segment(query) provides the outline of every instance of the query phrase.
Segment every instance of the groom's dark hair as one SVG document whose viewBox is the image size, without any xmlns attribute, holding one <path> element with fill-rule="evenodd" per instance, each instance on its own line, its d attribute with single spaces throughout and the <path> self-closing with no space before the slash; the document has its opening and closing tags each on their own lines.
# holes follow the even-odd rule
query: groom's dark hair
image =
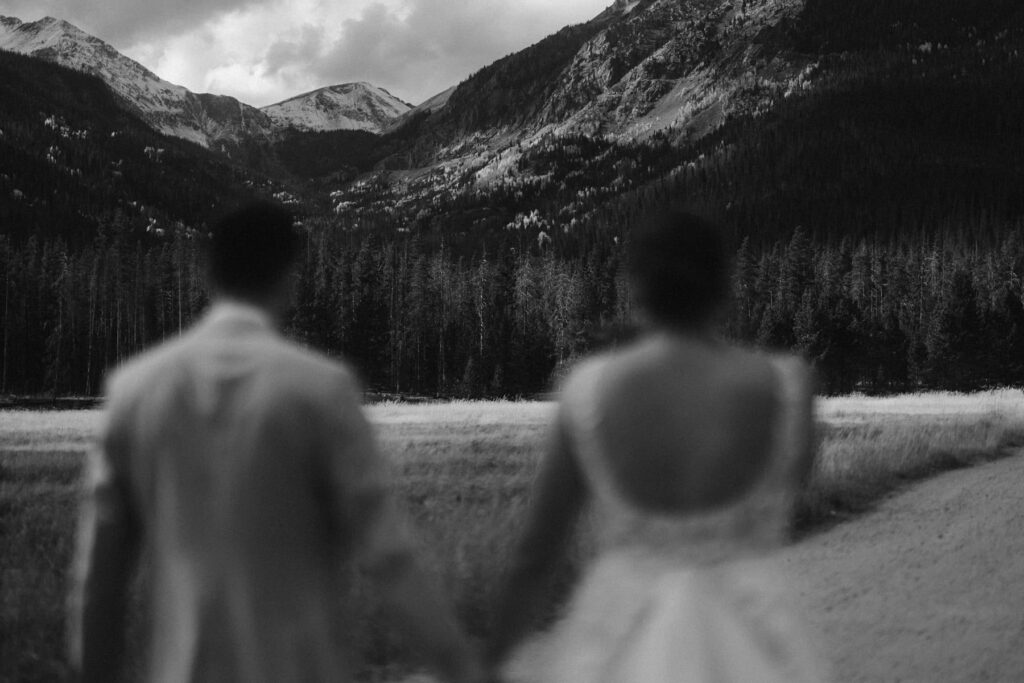
<svg viewBox="0 0 1024 683">
<path fill-rule="evenodd" d="M 208 245 L 208 272 L 212 285 L 226 294 L 246 298 L 268 292 L 286 276 L 299 259 L 301 240 L 291 214 L 281 205 L 266 201 L 253 201 L 225 213 L 215 224 Z"/>
</svg>

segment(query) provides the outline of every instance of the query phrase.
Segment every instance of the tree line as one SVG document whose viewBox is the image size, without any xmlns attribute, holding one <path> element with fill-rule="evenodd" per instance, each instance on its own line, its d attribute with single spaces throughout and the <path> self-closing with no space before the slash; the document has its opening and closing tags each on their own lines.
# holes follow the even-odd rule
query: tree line
<svg viewBox="0 0 1024 683">
<path fill-rule="evenodd" d="M 631 294 L 625 271 L 624 242 L 596 241 L 586 250 L 569 256 L 546 244 L 499 243 L 468 256 L 447 247 L 428 248 L 418 238 L 310 230 L 288 334 L 313 347 L 354 362 L 369 387 L 386 392 L 465 397 L 524 396 L 546 391 L 574 361 L 593 351 L 626 342 L 633 332 Z M 793 350 L 806 356 L 817 367 L 823 392 L 886 392 L 934 388 L 964 390 L 1024 383 L 1024 308 L 1020 275 L 1024 268 L 1024 223 L 987 248 L 953 236 L 908 244 L 869 238 L 816 244 L 802 228 L 771 244 L 756 246 L 744 239 L 735 256 L 734 299 L 721 328 L 725 337 L 758 347 Z M 71 251 L 63 241 L 31 238 L 20 245 L 0 236 L 1 394 L 98 394 L 104 371 L 134 353 L 191 325 L 207 306 L 199 234 L 181 229 L 160 242 L 133 240 L 120 231 L 102 231 L 88 248 Z"/>
</svg>

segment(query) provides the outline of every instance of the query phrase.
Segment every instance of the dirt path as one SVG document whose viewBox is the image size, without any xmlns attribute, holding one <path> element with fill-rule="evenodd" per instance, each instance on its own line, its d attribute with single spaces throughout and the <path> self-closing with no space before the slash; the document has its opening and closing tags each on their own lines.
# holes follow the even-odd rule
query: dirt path
<svg viewBox="0 0 1024 683">
<path fill-rule="evenodd" d="M 920 484 L 882 503 L 876 511 L 810 538 L 788 551 L 786 562 L 832 662 L 837 683 L 869 681 L 939 683 L 986 681 L 1024 682 L 1024 454 L 985 465 L 947 473 Z"/>
</svg>

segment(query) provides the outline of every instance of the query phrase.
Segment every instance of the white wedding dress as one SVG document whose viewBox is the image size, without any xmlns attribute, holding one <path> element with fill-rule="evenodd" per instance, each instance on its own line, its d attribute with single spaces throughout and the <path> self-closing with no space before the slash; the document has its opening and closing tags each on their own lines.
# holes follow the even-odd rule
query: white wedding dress
<svg viewBox="0 0 1024 683">
<path fill-rule="evenodd" d="M 602 444 L 588 431 L 590 391 L 575 392 L 567 405 L 579 459 L 595 505 L 599 550 L 569 604 L 564 617 L 550 631 L 525 643 L 510 659 L 502 672 L 509 682 L 526 683 L 819 683 L 828 677 L 788 586 L 771 555 L 786 542 L 793 505 L 801 407 L 808 391 L 792 359 L 773 359 L 780 382 L 782 410 L 777 421 L 769 464 L 757 483 L 742 496 L 716 509 L 676 516 L 640 511 L 619 492 L 601 453 Z"/>
</svg>

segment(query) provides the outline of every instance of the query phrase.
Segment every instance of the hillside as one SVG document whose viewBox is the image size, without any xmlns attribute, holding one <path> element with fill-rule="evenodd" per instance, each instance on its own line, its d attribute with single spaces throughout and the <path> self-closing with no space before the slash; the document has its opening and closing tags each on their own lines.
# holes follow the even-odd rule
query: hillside
<svg viewBox="0 0 1024 683">
<path fill-rule="evenodd" d="M 641 139 L 661 131 L 691 128 L 690 134 L 699 135 L 714 128 L 730 113 L 748 113 L 771 102 L 765 97 L 751 97 L 752 86 L 783 91 L 793 79 L 798 79 L 808 60 L 800 58 L 775 59 L 779 50 L 771 34 L 795 18 L 803 4 L 797 0 L 761 0 L 745 2 L 714 0 L 645 0 L 637 3 L 616 3 L 591 21 L 566 28 L 521 51 L 485 66 L 449 92 L 436 105 L 418 108 L 398 120 L 417 127 L 417 137 L 385 164 L 389 168 L 410 168 L 460 160 L 479 165 L 482 157 L 519 144 L 528 145 L 546 137 L 585 135 L 630 140 Z"/>
<path fill-rule="evenodd" d="M 335 168 L 356 168 L 368 174 L 357 183 L 335 187 L 335 198 L 350 221 L 386 221 L 394 226 L 446 224 L 448 232 L 515 229 L 518 214 L 540 212 L 535 232 L 587 222 L 606 201 L 652 182 L 665 183 L 737 223 L 737 232 L 758 241 L 774 239 L 800 225 L 825 238 L 850 238 L 878 232 L 907 234 L 901 219 L 875 217 L 902 215 L 915 228 L 960 216 L 964 203 L 981 203 L 1006 219 L 1021 215 L 1019 194 L 1011 189 L 1020 181 L 1020 100 L 1012 94 L 1021 63 L 1022 11 L 1015 2 L 926 4 L 903 0 L 876 12 L 872 3 L 812 0 L 807 4 L 766 0 L 740 3 L 641 2 L 625 15 L 613 7 L 590 23 L 565 30 L 483 70 L 456 88 L 442 108 L 420 114 L 377 140 L 347 142 L 322 134 L 320 169 L 331 169 L 329 148 L 335 150 Z M 658 78 L 644 78 L 652 62 L 699 34 L 707 49 L 681 56 Z M 607 87 L 579 95 L 580 106 L 565 104 L 583 90 L 584 74 L 601 75 Z M 680 89 L 697 81 L 714 84 L 714 103 L 692 89 L 685 97 Z M 486 217 L 466 225 L 458 215 L 477 205 Z M 668 93 L 659 98 L 636 95 L 648 81 Z M 691 27 L 679 34 L 646 30 L 657 24 Z M 631 87 L 609 110 L 612 90 Z M 365 187 L 386 186 L 385 195 L 367 195 Z M 531 77 L 525 64 L 537 64 L 539 76 Z M 518 103 L 514 106 L 488 106 L 491 101 Z M 597 46 L 604 46 L 601 60 L 592 57 Z"/>
<path fill-rule="evenodd" d="M 17 18 L 0 16 L 0 49 L 32 56 L 96 76 L 105 82 L 129 109 L 158 132 L 190 141 L 244 162 L 266 167 L 265 149 L 286 129 L 317 130 L 357 129 L 378 132 L 411 107 L 385 91 L 366 83 L 350 83 L 323 88 L 259 110 L 230 96 L 194 92 L 165 80 L 96 37 L 88 34 L 66 21 L 50 17 L 33 22 L 23 22 Z"/>
<path fill-rule="evenodd" d="M 176 138 L 160 135 L 129 111 L 100 78 L 31 58 L 0 50 L 0 213 L 5 237 L 19 243 L 30 237 L 43 241 L 57 237 L 71 245 L 86 245 L 115 222 L 150 238 L 173 231 L 176 226 L 198 227 L 225 203 L 262 191 L 269 194 L 285 188 L 213 153 Z"/>
<path fill-rule="evenodd" d="M 230 97 L 194 93 L 181 86 L 169 83 L 101 40 L 82 31 L 68 22 L 50 16 L 35 22 L 24 22 L 12 17 L 0 17 L 0 49 L 36 57 L 99 77 L 111 88 L 134 113 L 157 131 L 229 153 L 251 138 L 266 138 L 274 131 L 271 119 L 257 109 Z"/>
</svg>

